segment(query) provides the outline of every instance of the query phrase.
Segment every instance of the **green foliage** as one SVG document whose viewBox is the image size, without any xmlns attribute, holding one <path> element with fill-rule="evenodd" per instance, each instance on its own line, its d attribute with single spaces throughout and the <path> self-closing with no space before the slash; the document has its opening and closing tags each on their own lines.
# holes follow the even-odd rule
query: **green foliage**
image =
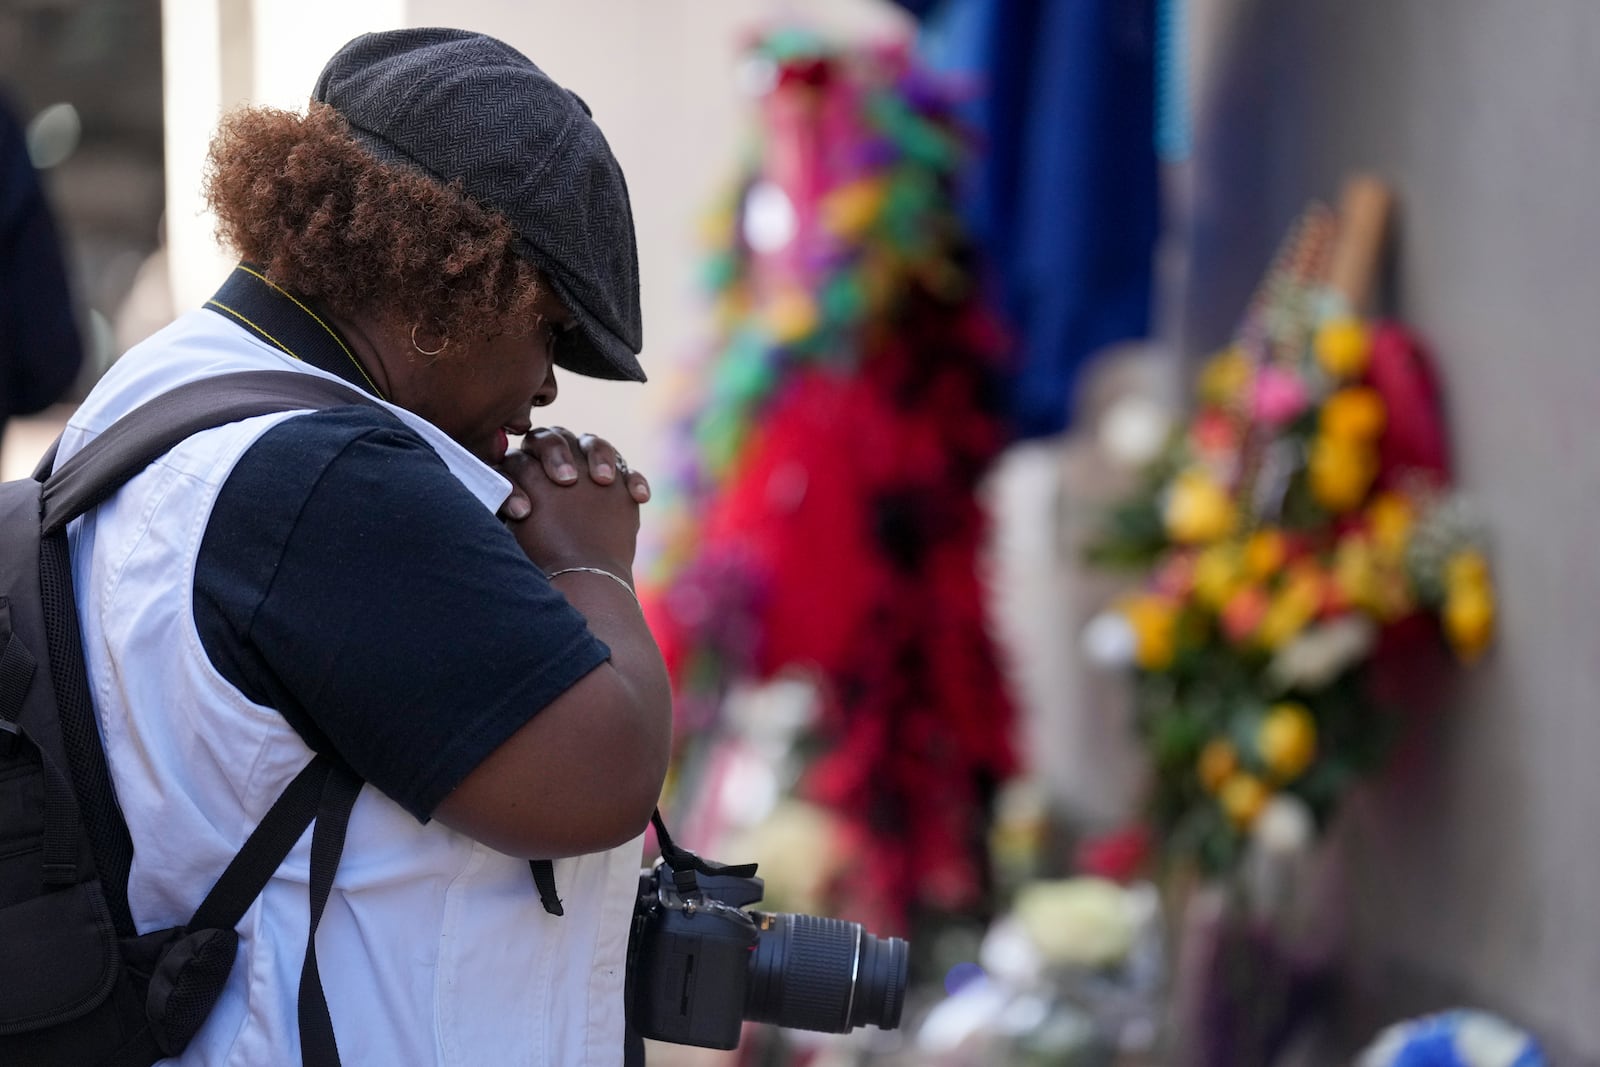
<svg viewBox="0 0 1600 1067">
<path fill-rule="evenodd" d="M 1095 567 L 1126 571 L 1145 571 L 1170 547 L 1161 512 L 1153 497 L 1140 497 L 1115 506 L 1108 512 L 1100 536 L 1088 545 L 1085 551 L 1085 560 Z"/>
</svg>

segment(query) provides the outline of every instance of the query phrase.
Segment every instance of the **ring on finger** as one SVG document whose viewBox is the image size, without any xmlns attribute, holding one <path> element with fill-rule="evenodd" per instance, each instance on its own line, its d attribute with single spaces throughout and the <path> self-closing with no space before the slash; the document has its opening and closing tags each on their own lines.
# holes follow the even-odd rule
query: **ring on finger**
<svg viewBox="0 0 1600 1067">
<path fill-rule="evenodd" d="M 630 468 L 622 455 L 619 452 L 615 457 L 615 465 L 618 472 L 622 474 L 626 474 L 630 472 Z"/>
</svg>

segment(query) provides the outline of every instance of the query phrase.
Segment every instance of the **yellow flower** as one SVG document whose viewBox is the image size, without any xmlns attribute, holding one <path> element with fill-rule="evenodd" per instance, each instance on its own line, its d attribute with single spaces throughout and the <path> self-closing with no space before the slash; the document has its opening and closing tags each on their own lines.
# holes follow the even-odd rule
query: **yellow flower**
<svg viewBox="0 0 1600 1067">
<path fill-rule="evenodd" d="M 1234 505 L 1223 488 L 1204 470 L 1193 468 L 1178 475 L 1171 486 L 1164 513 L 1165 524 L 1169 535 L 1178 543 L 1199 544 L 1221 540 L 1232 532 L 1236 521 Z"/>
<path fill-rule="evenodd" d="M 1379 601 L 1380 576 L 1376 555 L 1370 540 L 1360 536 L 1348 536 L 1340 540 L 1335 550 L 1333 566 L 1333 580 L 1341 596 L 1351 604 L 1370 611 L 1375 610 Z"/>
<path fill-rule="evenodd" d="M 1286 702 L 1272 706 L 1259 728 L 1256 739 L 1258 752 L 1274 779 L 1284 782 L 1291 781 L 1301 776 L 1316 758 L 1317 732 L 1314 719 L 1306 707 L 1298 703 Z"/>
<path fill-rule="evenodd" d="M 1238 768 L 1237 751 L 1229 741 L 1218 738 L 1208 742 L 1202 749 L 1197 762 L 1197 775 L 1202 786 L 1208 793 L 1217 793 Z"/>
<path fill-rule="evenodd" d="M 1218 612 L 1244 582 L 1241 553 L 1237 545 L 1224 543 L 1211 545 L 1200 551 L 1196 559 L 1192 579 L 1195 598 L 1201 605 Z"/>
<path fill-rule="evenodd" d="M 1205 403 L 1228 407 L 1244 394 L 1253 377 L 1253 369 L 1249 358 L 1243 350 L 1236 346 L 1230 346 L 1211 358 L 1201 370 L 1197 383 L 1197 391 Z"/>
<path fill-rule="evenodd" d="M 869 227 L 878 215 L 884 198 L 885 184 L 881 178 L 864 178 L 838 187 L 826 197 L 821 209 L 825 225 L 835 234 L 847 238 L 857 236 Z"/>
<path fill-rule="evenodd" d="M 1324 402 L 1319 415 L 1319 424 L 1323 435 L 1335 439 L 1354 442 L 1375 440 L 1381 433 L 1386 422 L 1386 410 L 1380 395 L 1373 389 L 1366 387 L 1347 387 L 1336 391 Z"/>
<path fill-rule="evenodd" d="M 1459 658 L 1466 662 L 1473 662 L 1483 654 L 1493 633 L 1496 614 L 1496 603 L 1487 561 L 1480 551 L 1470 548 L 1457 551 L 1445 562 L 1444 575 L 1446 592 L 1442 618 L 1447 637 Z"/>
<path fill-rule="evenodd" d="M 1319 505 L 1336 514 L 1351 511 L 1360 505 L 1378 471 L 1377 451 L 1370 445 L 1320 434 L 1312 443 L 1308 469 L 1311 492 Z"/>
<path fill-rule="evenodd" d="M 1265 580 L 1281 569 L 1287 557 L 1287 540 L 1279 530 L 1269 528 L 1257 531 L 1247 541 L 1244 552 L 1245 567 L 1250 577 L 1257 580 Z"/>
<path fill-rule="evenodd" d="M 1270 798 L 1269 790 L 1261 780 L 1247 773 L 1235 773 L 1224 782 L 1219 793 L 1219 803 L 1232 822 L 1239 828 L 1248 828 L 1258 817 Z"/>
<path fill-rule="evenodd" d="M 817 310 L 811 298 L 800 288 L 788 288 L 774 298 L 767 309 L 766 320 L 774 340 L 780 343 L 788 343 L 802 339 L 813 330 L 817 322 Z"/>
<path fill-rule="evenodd" d="M 1487 647 L 1492 636 L 1496 614 L 1495 595 L 1487 583 L 1466 584 L 1448 591 L 1443 609 L 1443 622 L 1446 635 L 1457 655 L 1463 662 L 1471 663 L 1478 659 Z"/>
<path fill-rule="evenodd" d="M 1255 640 L 1268 649 L 1276 649 L 1296 637 L 1316 616 L 1324 601 L 1324 579 L 1313 567 L 1302 569 L 1291 575 L 1273 597 L 1255 634 Z"/>
<path fill-rule="evenodd" d="M 1371 335 L 1365 323 L 1353 317 L 1332 319 L 1319 328 L 1314 339 L 1315 356 L 1320 366 L 1329 374 L 1336 378 L 1345 379 L 1359 377 L 1366 369 L 1371 359 Z"/>
<path fill-rule="evenodd" d="M 1175 653 L 1177 613 L 1177 605 L 1165 598 L 1147 594 L 1128 598 L 1119 608 L 1135 634 L 1135 663 L 1143 669 L 1158 671 L 1170 667 Z"/>
<path fill-rule="evenodd" d="M 1403 495 L 1393 492 L 1383 492 L 1378 495 L 1369 506 L 1367 516 L 1374 543 L 1382 554 L 1393 561 L 1403 555 L 1416 519 L 1411 503 Z"/>
<path fill-rule="evenodd" d="M 1475 549 L 1463 549 L 1455 553 L 1446 561 L 1444 573 L 1446 586 L 1452 590 L 1463 589 L 1467 587 L 1488 585 L 1489 572 L 1487 561 L 1481 552 Z"/>
</svg>

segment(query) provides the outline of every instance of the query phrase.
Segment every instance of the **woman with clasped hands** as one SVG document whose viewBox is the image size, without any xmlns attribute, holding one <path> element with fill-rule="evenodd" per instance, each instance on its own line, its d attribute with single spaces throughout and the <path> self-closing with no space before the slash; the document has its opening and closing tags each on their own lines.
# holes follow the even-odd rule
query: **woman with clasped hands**
<svg viewBox="0 0 1600 1067">
<path fill-rule="evenodd" d="M 314 946 L 342 1063 L 615 1065 L 623 1061 L 626 950 L 644 831 L 665 774 L 671 735 L 668 679 L 631 587 L 635 539 L 648 485 L 605 440 L 533 425 L 532 411 L 557 399 L 557 371 L 643 381 L 636 253 L 624 177 L 585 104 L 505 43 L 464 31 L 416 29 L 366 35 L 343 47 L 326 66 L 304 115 L 256 108 L 227 118 L 213 145 L 206 194 L 241 262 L 214 297 L 120 359 L 81 407 L 62 443 L 62 459 L 135 405 L 187 381 L 232 371 L 286 370 L 341 379 L 373 403 L 262 416 L 199 433 L 154 463 L 70 533 L 87 664 L 114 785 L 134 842 L 128 901 L 139 932 L 183 923 L 277 796 L 315 752 L 334 757 L 363 781 Z M 221 998 L 178 1063 L 248 1065 L 301 1063 L 300 975 L 308 938 L 308 833 L 239 923 L 241 947 Z M 529 860 L 554 860 L 553 884 L 537 885 Z"/>
</svg>

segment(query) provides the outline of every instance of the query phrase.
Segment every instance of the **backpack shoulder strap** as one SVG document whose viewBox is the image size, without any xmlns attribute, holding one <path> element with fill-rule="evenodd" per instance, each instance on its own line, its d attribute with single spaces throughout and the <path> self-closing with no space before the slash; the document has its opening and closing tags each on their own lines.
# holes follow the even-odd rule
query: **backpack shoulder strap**
<svg viewBox="0 0 1600 1067">
<path fill-rule="evenodd" d="M 248 371 L 215 376 L 182 385 L 160 395 L 121 418 L 58 468 L 54 466 L 55 446 L 46 457 L 51 469 L 42 464 L 34 476 L 44 482 L 41 536 L 51 534 L 111 496 L 120 486 L 172 447 L 198 432 L 258 415 L 307 408 L 318 409 L 348 404 L 377 404 L 369 395 L 323 377 L 295 371 Z"/>
<path fill-rule="evenodd" d="M 152 461 L 195 433 L 250 417 L 282 411 L 377 403 L 365 394 L 322 377 L 294 371 L 253 371 L 220 375 L 179 386 L 130 411 L 58 467 L 53 444 L 33 476 L 40 483 L 40 571 L 47 579 L 45 612 L 52 666 L 63 698 L 58 709 L 67 754 L 102 879 L 107 883 L 114 922 L 126 937 L 134 933 L 125 898 L 132 849 L 124 821 L 114 799 L 87 696 L 65 538 L 59 535 L 70 521 L 104 501 Z M 201 906 L 190 925 L 232 929 L 314 817 L 341 840 L 359 779 L 319 757 L 287 788 Z M 331 778 L 345 787 L 332 803 L 324 794 L 324 783 Z M 331 869 L 317 888 L 325 898 L 331 883 Z M 313 1003 L 322 993 L 318 983 L 310 993 Z"/>
</svg>

